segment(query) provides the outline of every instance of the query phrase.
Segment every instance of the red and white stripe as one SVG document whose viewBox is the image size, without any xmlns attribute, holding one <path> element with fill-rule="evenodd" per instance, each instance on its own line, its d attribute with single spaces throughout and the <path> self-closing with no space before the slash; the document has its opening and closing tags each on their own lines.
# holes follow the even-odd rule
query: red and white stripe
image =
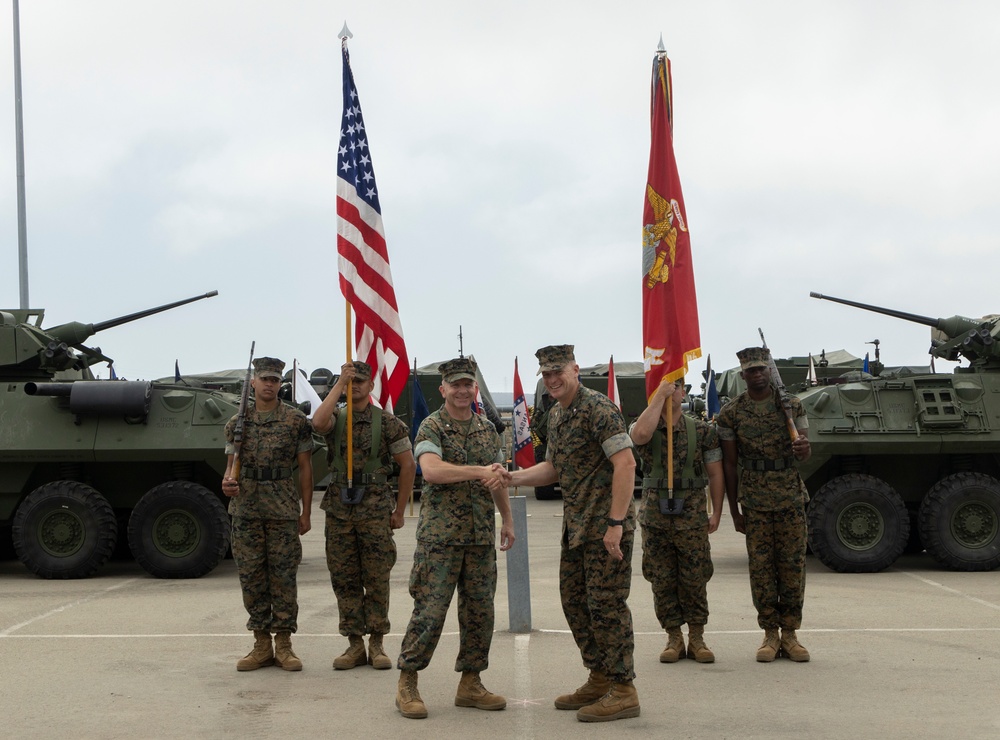
<svg viewBox="0 0 1000 740">
<path fill-rule="evenodd" d="M 358 197 L 356 189 L 339 177 L 337 183 L 338 247 L 341 290 L 355 312 L 355 341 L 358 359 L 372 366 L 374 383 L 373 396 L 383 408 L 393 408 L 408 380 L 409 366 L 388 257 L 381 215 Z"/>
</svg>

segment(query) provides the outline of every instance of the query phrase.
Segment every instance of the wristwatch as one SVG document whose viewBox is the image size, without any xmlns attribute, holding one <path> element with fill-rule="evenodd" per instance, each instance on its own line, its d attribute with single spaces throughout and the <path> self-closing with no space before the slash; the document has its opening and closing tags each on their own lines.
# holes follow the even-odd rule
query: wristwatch
<svg viewBox="0 0 1000 740">
<path fill-rule="evenodd" d="M 624 519 L 615 519 L 611 517 L 607 517 L 607 524 L 610 526 L 623 526 L 625 521 Z"/>
</svg>

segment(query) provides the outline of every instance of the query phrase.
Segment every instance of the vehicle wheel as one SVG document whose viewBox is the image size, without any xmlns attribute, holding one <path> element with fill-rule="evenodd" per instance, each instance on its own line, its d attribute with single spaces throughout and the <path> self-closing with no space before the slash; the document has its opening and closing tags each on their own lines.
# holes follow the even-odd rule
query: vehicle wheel
<svg viewBox="0 0 1000 740">
<path fill-rule="evenodd" d="M 133 510 L 128 524 L 128 542 L 133 555 L 142 568 L 152 575 L 161 578 L 198 578 L 212 571 L 224 557 L 230 544 L 231 528 L 227 511 L 217 496 L 203 486 L 187 481 L 173 481 L 155 486 L 141 498 Z"/>
<path fill-rule="evenodd" d="M 810 504 L 808 514 L 808 538 L 811 549 L 826 566 L 838 572 L 878 572 L 889 566 L 901 555 L 908 541 L 910 525 L 909 515 L 901 498 L 893 488 L 879 478 L 862 474 L 848 474 L 830 480 L 817 491 Z"/>
<path fill-rule="evenodd" d="M 920 506 L 920 526 L 922 539 L 927 550 L 939 563 L 958 570 L 969 571 L 986 571 L 996 569 L 1000 563 L 1000 481 L 988 475 L 977 473 L 959 473 L 944 478 L 931 488 Z"/>
<path fill-rule="evenodd" d="M 118 531 L 114 510 L 103 496 L 90 486 L 75 481 L 63 480 L 44 484 L 29 494 L 18 508 L 13 522 L 12 536 L 17 557 L 31 572 L 48 579 L 66 579 L 90 577 L 105 564 L 115 547 Z"/>
<path fill-rule="evenodd" d="M 556 484 L 552 484 L 544 486 L 537 486 L 534 490 L 536 500 L 558 500 L 562 498 L 561 491 Z"/>
</svg>

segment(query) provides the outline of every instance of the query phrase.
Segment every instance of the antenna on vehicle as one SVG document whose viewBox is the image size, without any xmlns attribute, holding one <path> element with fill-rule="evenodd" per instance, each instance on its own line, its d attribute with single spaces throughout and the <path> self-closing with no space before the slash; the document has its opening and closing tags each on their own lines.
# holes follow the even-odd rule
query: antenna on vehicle
<svg viewBox="0 0 1000 740">
<path fill-rule="evenodd" d="M 870 364 L 869 368 L 872 375 L 879 376 L 883 367 L 880 361 L 880 340 L 877 338 L 864 344 L 873 344 L 875 348 L 875 355 L 874 362 Z"/>
</svg>

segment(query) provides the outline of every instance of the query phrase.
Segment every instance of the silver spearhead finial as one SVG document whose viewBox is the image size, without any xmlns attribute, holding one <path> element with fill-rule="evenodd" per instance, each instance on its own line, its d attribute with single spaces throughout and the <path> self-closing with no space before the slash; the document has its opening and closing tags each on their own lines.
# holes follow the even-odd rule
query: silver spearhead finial
<svg viewBox="0 0 1000 740">
<path fill-rule="evenodd" d="M 353 38 L 353 34 L 351 33 L 345 20 L 345 22 L 337 37 L 343 40 Z"/>
<path fill-rule="evenodd" d="M 666 53 L 666 50 L 661 32 L 659 39 L 659 42 L 657 48 L 657 53 L 661 54 Z"/>
</svg>

